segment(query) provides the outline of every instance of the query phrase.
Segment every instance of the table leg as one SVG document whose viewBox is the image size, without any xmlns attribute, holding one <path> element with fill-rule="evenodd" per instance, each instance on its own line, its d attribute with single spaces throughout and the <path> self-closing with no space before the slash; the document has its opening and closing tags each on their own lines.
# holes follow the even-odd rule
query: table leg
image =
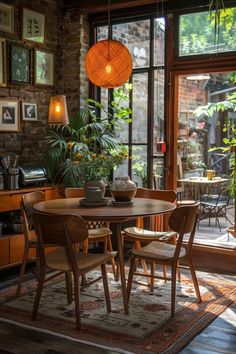
<svg viewBox="0 0 236 354">
<path fill-rule="evenodd" d="M 122 243 L 121 232 L 121 227 L 120 223 L 116 223 L 117 240 L 118 252 L 118 265 L 120 268 L 120 275 L 121 283 L 123 298 L 124 308 L 125 314 L 129 314 L 128 305 L 127 290 L 126 285 L 125 274 L 124 255 L 123 247 Z"/>
</svg>

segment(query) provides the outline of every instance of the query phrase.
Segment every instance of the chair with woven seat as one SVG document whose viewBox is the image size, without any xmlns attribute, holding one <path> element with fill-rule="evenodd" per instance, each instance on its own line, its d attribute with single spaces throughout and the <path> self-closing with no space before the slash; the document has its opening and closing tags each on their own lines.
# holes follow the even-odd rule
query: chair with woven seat
<svg viewBox="0 0 236 354">
<path fill-rule="evenodd" d="M 20 270 L 19 279 L 16 292 L 16 296 L 20 294 L 21 289 L 25 271 L 26 263 L 32 262 L 36 262 L 36 274 L 38 266 L 37 245 L 37 237 L 33 228 L 32 217 L 33 206 L 34 204 L 45 200 L 45 196 L 43 192 L 39 191 L 28 193 L 22 196 L 21 203 L 20 203 L 23 222 L 24 240 L 24 248 L 22 261 Z M 35 257 L 30 257 L 31 249 L 35 253 Z"/>
<path fill-rule="evenodd" d="M 125 228 L 122 232 L 122 242 L 127 241 L 132 241 L 134 244 L 134 249 L 141 249 L 141 243 L 148 243 L 152 241 L 167 242 L 175 242 L 176 233 L 172 231 L 168 231 L 168 220 L 170 213 L 154 216 L 150 218 L 150 226 L 151 230 L 144 229 L 144 219 L 137 219 L 135 227 L 131 227 Z M 157 199 L 173 203 L 175 203 L 177 198 L 176 192 L 173 190 L 156 190 L 144 188 L 138 188 L 137 192 L 135 197 L 140 198 L 144 198 Z M 148 273 L 147 266 L 145 260 L 141 260 L 142 266 L 145 275 Z M 150 285 L 152 291 L 154 285 L 152 280 Z M 164 276 L 166 274 L 165 266 L 163 267 Z M 154 263 L 152 266 L 154 272 Z"/>
<path fill-rule="evenodd" d="M 136 274 L 135 270 L 136 268 L 135 263 L 140 259 L 150 263 L 156 263 L 171 267 L 171 317 L 173 317 L 175 312 L 176 282 L 176 277 L 179 259 L 183 257 L 187 256 L 188 264 L 190 269 L 193 282 L 198 301 L 201 302 L 201 296 L 195 271 L 192 258 L 192 246 L 195 233 L 199 203 L 194 204 L 196 205 L 182 206 L 175 209 L 171 214 L 169 221 L 169 228 L 178 234 L 177 242 L 176 245 L 154 241 L 145 246 L 140 249 L 135 249 L 131 250 L 131 258 L 127 289 L 128 300 L 130 298 L 131 288 L 132 287 L 133 275 Z M 183 245 L 183 239 L 185 234 L 190 234 L 188 241 L 184 247 Z M 162 278 L 151 273 L 145 276 L 158 278 Z"/>
<path fill-rule="evenodd" d="M 58 271 L 66 273 L 72 272 L 73 277 L 76 323 L 76 329 L 81 329 L 80 306 L 80 278 L 88 272 L 100 266 L 102 275 L 107 311 L 110 312 L 111 308 L 106 267 L 106 263 L 114 258 L 117 252 L 111 252 L 95 254 L 81 252 L 75 245 L 84 242 L 88 237 L 88 229 L 86 223 L 82 217 L 74 215 L 53 214 L 49 214 L 37 212 L 33 212 L 33 222 L 38 235 L 39 265 L 40 270 L 37 288 L 33 307 L 32 320 L 36 318 L 40 302 L 41 295 L 45 281 L 46 269 L 51 269 L 54 271 Z M 45 249 L 51 247 L 59 247 L 51 253 L 45 253 Z"/>
<path fill-rule="evenodd" d="M 89 244 L 95 243 L 98 242 L 102 242 L 103 244 L 103 248 L 104 252 L 112 252 L 113 250 L 111 238 L 112 233 L 109 227 L 109 222 L 87 221 L 88 231 L 88 237 L 83 244 L 83 250 L 86 254 L 88 251 Z M 81 198 L 85 196 L 84 189 L 82 188 L 69 188 L 69 187 L 65 189 L 65 197 L 68 198 Z M 113 258 L 112 257 L 111 263 L 112 261 L 112 268 L 114 276 L 115 278 L 116 271 L 115 262 Z"/>
</svg>

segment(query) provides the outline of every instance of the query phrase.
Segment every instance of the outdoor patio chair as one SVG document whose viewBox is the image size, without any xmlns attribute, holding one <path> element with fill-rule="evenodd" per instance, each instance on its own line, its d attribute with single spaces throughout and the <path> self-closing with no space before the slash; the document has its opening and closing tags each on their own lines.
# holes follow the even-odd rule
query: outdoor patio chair
<svg viewBox="0 0 236 354">
<path fill-rule="evenodd" d="M 215 218 L 215 224 L 219 227 L 220 233 L 221 231 L 220 217 L 224 217 L 226 221 L 228 221 L 231 223 L 228 217 L 227 216 L 227 207 L 229 203 L 230 198 L 229 193 L 224 193 L 226 194 L 203 194 L 201 197 L 200 201 L 200 205 L 199 222 L 204 219 L 208 218 L 209 222 L 209 228 L 211 225 L 211 218 Z"/>
<path fill-rule="evenodd" d="M 176 282 L 176 277 L 179 259 L 186 256 L 187 258 L 192 277 L 193 282 L 198 301 L 201 302 L 201 296 L 195 271 L 192 258 L 192 246 L 195 233 L 199 203 L 195 204 L 196 205 L 182 206 L 175 209 L 172 213 L 169 219 L 169 226 L 172 231 L 178 234 L 177 243 L 175 244 L 162 243 L 154 241 L 139 249 L 135 249 L 131 250 L 131 258 L 127 289 L 128 300 L 129 300 L 132 286 L 133 276 L 136 272 L 136 264 L 138 260 L 143 260 L 152 264 L 155 263 L 171 267 L 171 317 L 173 317 L 175 312 Z M 190 233 L 188 243 L 183 247 L 183 236 Z M 145 275 L 152 278 L 161 278 L 152 273 Z"/>
<path fill-rule="evenodd" d="M 85 240 L 83 244 L 83 249 L 84 253 L 88 252 L 89 243 L 90 244 L 98 242 L 102 242 L 103 244 L 103 248 L 104 252 L 112 252 L 113 250 L 111 238 L 112 233 L 109 227 L 109 223 L 104 221 L 105 222 L 91 221 L 86 221 L 86 222 L 88 229 L 88 239 Z M 85 188 L 69 188 L 69 187 L 65 189 L 65 197 L 68 198 L 81 198 L 85 196 L 84 189 Z M 116 268 L 114 258 L 111 259 L 112 264 L 112 268 L 114 276 L 115 277 L 116 272 Z"/>
<path fill-rule="evenodd" d="M 100 266 L 101 268 L 107 311 L 111 312 L 110 298 L 108 286 L 108 282 L 106 268 L 106 262 L 111 261 L 117 252 L 111 252 L 95 254 L 89 253 L 84 253 L 75 247 L 76 244 L 86 241 L 88 237 L 88 228 L 83 218 L 75 215 L 49 214 L 37 212 L 33 212 L 33 221 L 38 237 L 40 269 L 38 283 L 33 307 L 32 320 L 36 318 L 38 311 L 42 291 L 45 280 L 45 276 L 47 268 L 67 274 L 72 272 L 73 276 L 75 307 L 76 325 L 76 329 L 81 329 L 80 306 L 80 277 L 84 275 L 88 272 Z M 45 247 L 59 247 L 54 252 L 45 254 Z M 72 293 L 72 283 L 67 283 L 67 293 Z"/>
</svg>

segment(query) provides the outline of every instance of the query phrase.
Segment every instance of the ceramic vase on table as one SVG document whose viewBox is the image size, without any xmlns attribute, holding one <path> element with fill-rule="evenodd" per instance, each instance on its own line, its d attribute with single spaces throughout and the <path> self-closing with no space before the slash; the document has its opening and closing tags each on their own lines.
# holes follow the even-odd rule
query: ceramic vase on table
<svg viewBox="0 0 236 354">
<path fill-rule="evenodd" d="M 131 202 L 134 197 L 136 193 L 137 189 L 137 187 L 135 183 L 131 180 L 129 176 L 126 176 L 122 177 L 117 177 L 115 181 L 111 184 L 110 189 L 111 194 L 115 201 L 120 202 Z"/>
<path fill-rule="evenodd" d="M 89 180 L 85 183 L 84 187 L 85 191 L 85 196 L 86 194 L 86 189 L 93 187 L 96 188 L 94 187 L 100 188 L 102 196 L 102 198 L 104 198 L 106 189 L 106 187 L 105 183 L 101 180 Z"/>
</svg>

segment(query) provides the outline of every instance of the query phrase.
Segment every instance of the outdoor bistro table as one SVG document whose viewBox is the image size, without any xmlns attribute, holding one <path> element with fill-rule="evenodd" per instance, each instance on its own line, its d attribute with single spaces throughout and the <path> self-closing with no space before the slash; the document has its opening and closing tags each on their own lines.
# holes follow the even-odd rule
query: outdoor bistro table
<svg viewBox="0 0 236 354">
<path fill-rule="evenodd" d="M 211 181 L 210 179 L 209 181 L 207 177 L 192 177 L 184 179 L 180 179 L 177 181 L 186 184 L 187 190 L 190 194 L 192 198 L 196 201 L 200 200 L 202 195 L 205 194 L 210 194 L 211 192 L 212 187 L 216 187 L 220 189 L 222 184 L 229 181 L 229 179 L 218 177 L 214 177 Z"/>
<path fill-rule="evenodd" d="M 142 217 L 150 216 L 160 214 L 167 213 L 175 209 L 176 204 L 160 200 L 140 198 L 134 198 L 134 202 L 127 204 L 123 203 L 119 205 L 113 205 L 110 198 L 106 206 L 98 207 L 85 207 L 80 205 L 79 198 L 68 198 L 66 199 L 62 199 L 50 200 L 37 203 L 34 205 L 34 209 L 40 212 L 62 214 L 73 214 L 82 216 L 85 220 L 98 221 L 107 221 L 115 224 L 116 226 L 119 266 L 120 264 L 120 270 L 121 282 L 125 314 L 128 314 L 128 301 L 127 296 L 124 263 L 124 255 L 122 243 L 120 235 L 121 235 L 121 223 L 124 222 Z"/>
</svg>

